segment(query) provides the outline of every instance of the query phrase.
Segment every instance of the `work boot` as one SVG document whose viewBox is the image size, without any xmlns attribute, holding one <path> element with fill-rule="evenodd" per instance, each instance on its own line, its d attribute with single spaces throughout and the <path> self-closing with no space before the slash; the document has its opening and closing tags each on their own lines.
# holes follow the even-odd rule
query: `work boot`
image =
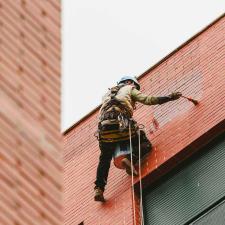
<svg viewBox="0 0 225 225">
<path fill-rule="evenodd" d="M 133 168 L 133 174 L 134 176 L 138 176 L 138 173 L 134 166 L 132 165 L 131 164 L 130 160 L 126 158 L 124 158 L 121 162 L 124 169 L 125 169 L 127 174 L 131 176 L 132 174 L 132 166 Z"/>
<path fill-rule="evenodd" d="M 105 202 L 105 200 L 103 194 L 104 191 L 100 188 L 99 187 L 95 187 L 94 191 L 95 189 L 95 193 L 94 200 L 96 201 Z"/>
</svg>

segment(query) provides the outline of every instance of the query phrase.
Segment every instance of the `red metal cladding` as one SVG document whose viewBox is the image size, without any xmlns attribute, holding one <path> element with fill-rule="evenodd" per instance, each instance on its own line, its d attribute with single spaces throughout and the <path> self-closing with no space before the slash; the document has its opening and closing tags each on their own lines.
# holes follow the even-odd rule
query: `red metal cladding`
<svg viewBox="0 0 225 225">
<path fill-rule="evenodd" d="M 153 149 L 147 158 L 143 162 L 142 170 L 143 180 L 145 186 L 151 185 L 152 181 L 157 179 L 195 151 L 202 145 L 206 143 L 215 135 L 224 130 L 225 112 L 225 101 L 224 50 L 225 17 L 221 17 L 205 29 L 168 56 L 141 76 L 140 81 L 143 90 L 148 94 L 153 96 L 169 94 L 174 91 L 181 91 L 185 96 L 189 96 L 199 101 L 197 106 L 183 97 L 176 101 L 168 103 L 164 105 L 151 107 L 138 105 L 134 117 L 139 122 L 145 125 L 148 137 L 150 138 L 153 145 Z M 124 173 L 124 171 L 116 169 L 112 163 L 105 195 L 107 201 L 104 205 L 93 201 L 93 189 L 99 155 L 98 143 L 94 135 L 97 128 L 97 122 L 98 112 L 95 110 L 68 130 L 64 136 L 64 176 L 65 194 L 64 198 L 65 208 L 64 210 L 65 224 L 78 224 L 84 221 L 84 224 L 103 225 L 129 225 L 133 224 L 133 210 L 131 190 L 131 178 Z M 136 218 L 139 219 L 139 212 L 136 210 Z M 134 182 L 138 182 L 137 178 Z"/>
</svg>

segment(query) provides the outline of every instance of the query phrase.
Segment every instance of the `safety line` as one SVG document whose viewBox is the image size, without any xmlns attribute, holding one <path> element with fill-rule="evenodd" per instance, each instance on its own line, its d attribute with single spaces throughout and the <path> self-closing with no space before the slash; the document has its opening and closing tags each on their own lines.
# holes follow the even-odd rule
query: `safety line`
<svg viewBox="0 0 225 225">
<path fill-rule="evenodd" d="M 132 197 L 133 209 L 133 213 L 134 225 L 136 225 L 136 216 L 135 201 L 134 185 L 134 183 L 133 164 L 133 151 L 132 146 L 131 131 L 131 123 L 129 120 L 129 129 L 130 143 L 130 147 L 131 163 L 131 168 L 132 184 Z"/>
<path fill-rule="evenodd" d="M 144 225 L 144 219 L 143 210 L 143 206 L 142 191 L 142 183 L 141 168 L 141 148 L 140 133 L 140 129 L 138 130 L 139 148 L 139 181 L 140 187 L 139 185 L 140 189 L 140 217 L 141 223 L 139 224 Z"/>
</svg>

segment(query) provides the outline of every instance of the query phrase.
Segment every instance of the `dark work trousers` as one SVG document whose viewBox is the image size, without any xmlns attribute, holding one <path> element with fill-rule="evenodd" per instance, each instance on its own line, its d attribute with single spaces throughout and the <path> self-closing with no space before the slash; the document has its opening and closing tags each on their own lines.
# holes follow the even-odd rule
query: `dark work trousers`
<svg viewBox="0 0 225 225">
<path fill-rule="evenodd" d="M 99 146 L 101 153 L 100 152 L 99 163 L 97 169 L 97 175 L 95 183 L 95 188 L 98 187 L 102 189 L 104 192 L 105 187 L 107 183 L 108 175 L 112 158 L 115 150 L 118 143 L 117 142 L 111 143 L 109 143 L 99 142 Z M 152 146 L 150 142 L 147 138 L 144 132 L 144 131 L 141 130 L 140 140 L 141 144 L 141 158 L 143 158 L 146 154 L 150 152 Z M 136 135 L 132 140 L 133 155 L 133 159 L 134 165 L 137 161 L 139 156 L 139 146 L 138 135 Z M 127 141 L 119 142 L 121 145 L 125 144 L 129 144 L 130 142 L 128 139 Z M 126 157 L 130 160 L 130 154 Z"/>
</svg>

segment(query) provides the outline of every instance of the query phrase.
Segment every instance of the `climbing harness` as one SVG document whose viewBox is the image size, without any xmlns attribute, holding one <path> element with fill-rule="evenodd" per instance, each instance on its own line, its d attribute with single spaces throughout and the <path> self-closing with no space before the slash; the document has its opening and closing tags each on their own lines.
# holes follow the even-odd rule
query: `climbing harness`
<svg viewBox="0 0 225 225">
<path fill-rule="evenodd" d="M 123 122 L 120 121 L 122 120 L 117 120 L 114 122 L 112 122 L 108 123 L 108 121 L 104 122 L 106 121 L 99 122 L 98 126 L 98 130 L 94 135 L 99 141 L 104 142 L 117 142 L 122 141 L 129 140 L 129 135 L 130 137 L 129 130 L 129 124 L 131 124 L 131 136 L 132 138 L 136 135 L 138 127 L 136 122 L 133 120 L 125 118 L 123 118 Z"/>
<path fill-rule="evenodd" d="M 113 119 L 117 119 L 120 113 L 121 114 L 127 114 L 127 111 L 123 104 L 117 99 L 116 100 L 116 96 L 121 88 L 124 87 L 124 84 L 120 84 L 120 85 L 115 86 L 109 89 L 110 91 L 107 96 L 108 96 L 106 100 L 103 104 L 101 111 L 100 121 L 108 120 Z M 129 114 L 128 118 L 130 116 Z"/>
<path fill-rule="evenodd" d="M 98 124 L 98 131 L 94 134 L 97 139 L 102 142 L 117 142 L 122 141 L 129 140 L 129 124 L 131 120 L 132 126 L 132 138 L 136 135 L 137 127 L 136 122 L 134 121 L 130 118 L 131 116 L 126 108 L 120 101 L 115 98 L 118 92 L 118 91 L 125 85 L 121 84 L 120 85 L 113 87 L 110 89 L 110 93 L 108 95 L 108 99 L 101 110 L 100 120 Z"/>
<path fill-rule="evenodd" d="M 140 130 L 145 128 L 144 127 L 142 124 L 143 128 L 142 126 L 141 129 L 139 125 L 138 134 L 138 152 L 139 172 L 139 176 L 140 200 L 140 206 L 139 204 L 140 210 L 140 219 L 141 225 L 144 225 L 143 205 L 142 194 L 142 185 L 141 168 L 141 145 Z M 134 183 L 134 179 L 133 162 L 133 152 L 132 143 L 131 130 L 131 126 L 129 123 L 130 144 L 130 150 L 131 166 L 132 190 L 132 198 L 133 210 L 133 214 L 134 224 L 136 225 L 136 215 L 135 200 Z"/>
</svg>

